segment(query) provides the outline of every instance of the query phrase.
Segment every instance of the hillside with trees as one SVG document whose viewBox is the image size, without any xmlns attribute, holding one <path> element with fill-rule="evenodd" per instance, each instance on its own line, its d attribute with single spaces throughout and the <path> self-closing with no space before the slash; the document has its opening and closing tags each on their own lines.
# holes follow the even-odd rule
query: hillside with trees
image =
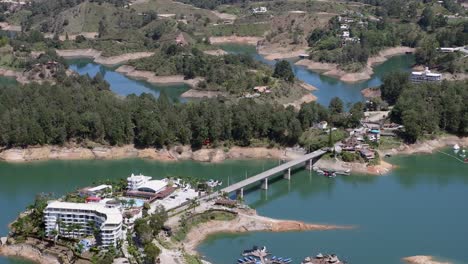
<svg viewBox="0 0 468 264">
<path fill-rule="evenodd" d="M 222 100 L 213 99 L 183 104 L 172 104 L 163 93 L 158 100 L 148 93 L 138 96 L 132 95 L 121 99 L 110 92 L 107 84 L 98 77 L 92 79 L 85 77 L 69 77 L 55 85 L 45 84 L 31 84 L 24 86 L 0 87 L 0 145 L 7 147 L 38 145 L 62 145 L 72 141 L 80 143 L 93 142 L 109 145 L 135 144 L 140 147 L 158 147 L 171 146 L 176 144 L 191 145 L 195 148 L 200 148 L 207 139 L 215 145 L 223 143 L 248 146 L 254 142 L 262 142 L 266 144 L 293 145 L 297 143 L 302 133 L 321 120 L 337 120 L 337 124 L 347 124 L 346 120 L 353 118 L 341 109 L 333 112 L 315 103 L 305 104 L 298 113 L 292 106 L 285 109 L 282 105 L 271 103 L 257 103 L 251 99 L 243 99 L 235 103 L 226 103 Z"/>
<path fill-rule="evenodd" d="M 391 121 L 404 125 L 405 129 L 402 134 L 403 138 L 410 142 L 414 142 L 426 135 L 432 135 L 444 131 L 455 134 L 465 136 L 468 134 L 468 104 L 464 103 L 468 101 L 468 81 L 444 81 L 440 83 L 431 83 L 415 84 L 408 81 L 408 75 L 405 73 L 394 73 L 385 77 L 383 83 L 380 88 L 382 92 L 382 99 L 394 106 L 391 112 Z"/>
</svg>

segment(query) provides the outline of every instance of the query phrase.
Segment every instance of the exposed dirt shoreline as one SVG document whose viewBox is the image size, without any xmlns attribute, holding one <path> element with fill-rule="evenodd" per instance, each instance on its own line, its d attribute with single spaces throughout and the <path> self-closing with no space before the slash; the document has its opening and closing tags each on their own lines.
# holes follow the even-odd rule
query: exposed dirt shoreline
<svg viewBox="0 0 468 264">
<path fill-rule="evenodd" d="M 148 71 L 137 70 L 132 66 L 127 65 L 123 65 L 116 69 L 116 72 L 121 73 L 131 78 L 142 80 L 144 80 L 150 83 L 157 84 L 186 84 L 192 87 L 196 87 L 199 82 L 204 79 L 199 77 L 192 79 L 187 79 L 182 75 L 160 76 L 155 75 L 154 72 Z"/>
<path fill-rule="evenodd" d="M 452 264 L 449 262 L 436 261 L 432 256 L 419 255 L 417 256 L 406 257 L 401 260 L 405 261 L 406 263 L 415 264 Z"/>
<path fill-rule="evenodd" d="M 13 78 L 17 81 L 22 84 L 24 84 L 28 83 L 27 79 L 26 78 L 22 72 L 16 71 L 10 69 L 0 68 L 0 76 L 9 77 Z"/>
<path fill-rule="evenodd" d="M 102 52 L 94 49 L 81 49 L 59 50 L 57 49 L 56 51 L 58 55 L 67 59 L 80 58 L 86 58 L 93 59 L 96 63 L 101 64 L 105 66 L 113 66 L 125 63 L 131 60 L 135 60 L 152 56 L 155 52 L 142 52 L 128 53 L 116 56 L 106 57 L 102 56 Z"/>
<path fill-rule="evenodd" d="M 420 141 L 410 145 L 406 144 L 403 144 L 397 148 L 380 151 L 381 156 L 386 154 L 395 155 L 401 154 L 405 155 L 414 154 L 430 154 L 439 149 L 457 144 L 461 147 L 468 147 L 468 137 L 459 137 L 452 135 L 447 135 L 436 138 L 436 139 Z"/>
<path fill-rule="evenodd" d="M 8 257 L 20 258 L 29 260 L 39 264 L 61 264 L 56 257 L 50 255 L 44 254 L 37 249 L 32 247 L 27 244 L 15 244 L 13 245 L 8 245 L 0 246 L 0 255 Z"/>
<path fill-rule="evenodd" d="M 186 98 L 214 98 L 218 96 L 221 96 L 226 95 L 228 94 L 218 91 L 206 91 L 194 89 L 191 89 L 181 94 L 181 97 Z"/>
<path fill-rule="evenodd" d="M 232 35 L 232 36 L 212 37 L 210 37 L 210 43 L 215 45 L 218 44 L 235 43 L 240 44 L 257 45 L 257 43 L 263 39 L 262 37 L 246 36 L 240 36 Z"/>
<path fill-rule="evenodd" d="M 227 159 L 281 159 L 290 160 L 300 157 L 302 153 L 289 150 L 275 148 L 255 147 L 233 147 L 228 150 L 220 148 L 202 149 L 194 151 L 188 146 L 180 146 L 169 149 L 160 149 L 150 148 L 138 149 L 131 145 L 126 145 L 122 146 L 98 146 L 93 148 L 89 148 L 77 146 L 41 146 L 25 148 L 13 148 L 0 150 L 0 161 L 19 163 L 26 162 L 54 160 L 108 160 L 132 158 L 141 158 L 162 161 L 175 161 L 192 160 L 202 162 L 221 162 Z"/>
<path fill-rule="evenodd" d="M 388 49 L 383 50 L 376 56 L 369 58 L 366 67 L 360 71 L 355 73 L 351 73 L 344 71 L 340 69 L 338 64 L 317 62 L 306 59 L 303 59 L 295 63 L 298 65 L 306 67 L 307 69 L 319 72 L 327 76 L 339 78 L 342 81 L 351 83 L 356 82 L 364 81 L 370 79 L 373 73 L 372 67 L 384 62 L 389 58 L 393 56 L 405 54 L 407 52 L 414 52 L 414 48 L 399 46 L 401 47 L 386 48 Z"/>
<path fill-rule="evenodd" d="M 147 148 L 139 149 L 132 145 L 116 146 L 98 146 L 90 148 L 74 145 L 66 146 L 33 146 L 26 148 L 20 148 L 0 149 L 0 160 L 7 162 L 25 162 L 55 160 L 107 160 L 133 158 L 141 158 L 162 161 L 172 161 L 191 160 L 203 162 L 221 162 L 228 159 L 278 159 L 291 160 L 302 156 L 302 153 L 294 151 L 290 149 L 278 148 L 254 147 L 233 147 L 229 149 L 217 148 L 205 148 L 195 151 L 191 150 L 190 146 L 179 146 L 168 149 L 163 149 Z M 430 140 L 428 140 L 409 145 L 404 144 L 397 148 L 379 151 L 381 156 L 388 154 L 394 155 L 401 154 L 431 153 L 438 149 L 456 144 L 461 146 L 468 147 L 468 137 L 460 138 L 456 136 L 449 135 Z M 343 169 L 347 168 L 351 168 L 359 172 L 364 172 L 369 173 L 369 170 L 376 170 L 375 173 L 380 174 L 385 170 L 392 169 L 388 164 L 382 164 L 378 167 L 367 167 L 348 165 L 344 165 Z M 324 159 L 323 163 L 327 164 Z"/>
<path fill-rule="evenodd" d="M 210 221 L 199 225 L 191 229 L 187 235 L 183 243 L 183 246 L 186 252 L 190 254 L 197 254 L 196 248 L 210 235 L 218 233 L 234 233 L 257 232 L 263 231 L 264 232 L 281 232 L 302 231 L 325 230 L 348 229 L 355 228 L 351 226 L 326 225 L 316 224 L 310 224 L 298 221 L 290 220 L 279 220 L 266 217 L 260 216 L 255 213 L 239 213 L 237 217 L 230 221 Z"/>
</svg>

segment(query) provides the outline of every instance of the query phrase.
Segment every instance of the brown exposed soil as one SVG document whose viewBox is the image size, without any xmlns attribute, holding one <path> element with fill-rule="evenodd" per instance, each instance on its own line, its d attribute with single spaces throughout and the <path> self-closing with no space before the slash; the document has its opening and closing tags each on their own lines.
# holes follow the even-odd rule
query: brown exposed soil
<svg viewBox="0 0 468 264">
<path fill-rule="evenodd" d="M 234 147 L 227 150 L 219 148 L 206 148 L 194 151 L 188 146 L 179 146 L 169 149 L 157 149 L 151 148 L 137 149 L 133 145 L 115 146 L 98 146 L 93 148 L 89 148 L 71 144 L 68 146 L 33 146 L 26 148 L 18 148 L 4 149 L 0 150 L 0 160 L 8 162 L 24 162 L 54 160 L 87 160 L 98 159 L 107 160 L 131 158 L 141 158 L 153 160 L 164 161 L 193 160 L 203 162 L 220 162 L 229 159 L 280 159 L 291 160 L 299 157 L 303 154 L 289 150 L 273 148 L 255 147 L 246 148 L 242 147 Z"/>
<path fill-rule="evenodd" d="M 213 44 L 233 43 L 243 44 L 256 45 L 257 45 L 258 41 L 260 41 L 264 38 L 259 37 L 245 36 L 238 36 L 234 35 L 232 36 L 214 37 L 210 37 L 210 43 Z"/>
<path fill-rule="evenodd" d="M 361 94 L 366 98 L 372 98 L 381 97 L 381 90 L 378 88 L 366 88 L 362 90 L 361 89 Z"/>
<path fill-rule="evenodd" d="M 87 58 L 94 59 L 95 62 L 106 66 L 112 66 L 122 64 L 127 62 L 131 60 L 135 60 L 152 56 L 155 53 L 151 52 L 142 52 L 128 53 L 116 56 L 106 57 L 102 56 L 102 52 L 97 50 L 91 49 L 74 49 L 70 50 L 56 50 L 57 54 L 65 58 Z"/>
<path fill-rule="evenodd" d="M 394 47 L 383 50 L 376 56 L 369 58 L 366 66 L 362 70 L 358 72 L 352 73 L 347 72 L 340 69 L 338 64 L 328 63 L 322 63 L 304 59 L 297 62 L 296 61 L 296 65 L 304 66 L 309 69 L 315 71 L 320 72 L 324 75 L 338 78 L 342 81 L 347 82 L 357 82 L 366 80 L 370 79 L 373 73 L 372 67 L 384 62 L 390 57 L 403 54 L 407 52 L 413 52 L 415 48 L 405 47 Z"/>
<path fill-rule="evenodd" d="M 156 84 L 186 84 L 192 87 L 196 87 L 200 81 L 204 80 L 199 77 L 192 79 L 187 79 L 182 75 L 162 76 L 158 76 L 153 73 L 155 72 L 148 71 L 136 70 L 133 66 L 123 65 L 116 69 L 116 71 L 125 75 L 132 78 L 137 79 L 144 80 L 151 83 Z"/>
<path fill-rule="evenodd" d="M 205 91 L 194 89 L 190 89 L 182 94 L 181 97 L 186 98 L 216 98 L 214 97 L 225 95 L 225 93 L 217 91 Z"/>
<path fill-rule="evenodd" d="M 444 262 L 433 260 L 435 259 L 431 256 L 417 255 L 419 256 L 415 256 L 407 257 L 403 258 L 403 262 L 404 261 L 411 264 L 452 264 L 449 262 Z"/>
<path fill-rule="evenodd" d="M 196 254 L 196 247 L 210 235 L 217 233 L 239 233 L 260 231 L 273 232 L 307 231 L 318 230 L 350 229 L 354 227 L 348 226 L 325 225 L 315 224 L 310 224 L 298 221 L 286 220 L 277 220 L 257 215 L 255 212 L 239 212 L 238 216 L 233 221 L 212 221 L 201 224 L 191 229 L 183 243 L 183 245 L 186 251 L 191 254 Z"/>
</svg>

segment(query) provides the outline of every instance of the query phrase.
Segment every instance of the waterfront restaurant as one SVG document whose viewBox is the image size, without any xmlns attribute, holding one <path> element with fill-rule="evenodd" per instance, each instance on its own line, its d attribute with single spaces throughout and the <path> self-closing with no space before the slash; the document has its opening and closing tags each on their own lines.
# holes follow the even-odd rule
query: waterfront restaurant
<svg viewBox="0 0 468 264">
<path fill-rule="evenodd" d="M 438 73 L 433 73 L 426 67 L 424 71 L 421 72 L 417 71 L 412 72 L 410 78 L 411 81 L 416 83 L 421 82 L 432 82 L 441 81 L 442 79 L 442 75 Z"/>
</svg>

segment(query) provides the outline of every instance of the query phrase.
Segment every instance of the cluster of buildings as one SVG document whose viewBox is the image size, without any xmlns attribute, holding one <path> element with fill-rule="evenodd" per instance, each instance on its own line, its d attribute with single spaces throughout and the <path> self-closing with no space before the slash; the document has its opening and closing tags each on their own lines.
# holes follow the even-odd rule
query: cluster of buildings
<svg viewBox="0 0 468 264">
<path fill-rule="evenodd" d="M 410 81 L 415 83 L 428 82 L 437 82 L 442 80 L 442 74 L 438 73 L 434 73 L 429 70 L 427 66 L 424 71 L 415 71 L 411 72 L 410 79 Z"/>
<path fill-rule="evenodd" d="M 361 121 L 361 126 L 357 128 L 348 130 L 350 136 L 344 140 L 336 145 L 335 149 L 342 151 L 357 153 L 364 159 L 367 161 L 370 161 L 376 158 L 376 150 L 372 147 L 370 143 L 374 142 L 379 143 L 382 136 L 395 136 L 395 132 L 403 128 L 403 126 L 393 123 L 385 123 L 383 119 L 376 121 L 369 121 L 365 119 Z"/>
<path fill-rule="evenodd" d="M 63 237 L 78 238 L 93 237 L 98 245 L 103 247 L 116 246 L 120 240 L 124 237 L 126 228 L 131 228 L 136 219 L 141 218 L 144 204 L 148 203 L 151 208 L 148 212 L 154 211 L 158 206 L 164 206 L 166 210 L 179 206 L 198 196 L 198 193 L 189 186 L 183 184 L 181 180 L 154 180 L 148 176 L 132 174 L 127 180 L 127 189 L 124 193 L 114 194 L 111 185 L 103 185 L 88 187 L 78 190 L 78 194 L 83 198 L 85 202 L 67 202 L 59 200 L 49 202 L 44 211 L 45 232 L 51 238 L 59 235 Z"/>
<path fill-rule="evenodd" d="M 359 43 L 361 38 L 357 37 L 351 37 L 350 30 L 351 24 L 355 23 L 355 19 L 345 16 L 338 16 L 338 21 L 340 25 L 341 36 L 340 34 L 340 36 L 344 45 L 347 43 Z M 366 23 L 362 21 L 361 21 L 357 22 L 361 24 Z"/>
</svg>

